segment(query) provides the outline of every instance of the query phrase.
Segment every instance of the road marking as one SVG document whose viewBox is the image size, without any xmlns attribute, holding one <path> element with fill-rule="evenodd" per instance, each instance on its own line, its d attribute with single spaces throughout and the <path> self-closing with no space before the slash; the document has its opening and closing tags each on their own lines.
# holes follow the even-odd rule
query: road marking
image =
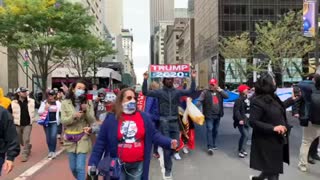
<svg viewBox="0 0 320 180">
<path fill-rule="evenodd" d="M 48 159 L 47 157 L 45 158 L 36 164 L 31 167 L 16 178 L 13 180 L 28 180 L 26 179 L 34 174 L 42 168 L 53 160 L 54 159 Z M 57 152 L 56 154 L 57 158 L 64 150 L 64 148 L 63 148 Z"/>
</svg>

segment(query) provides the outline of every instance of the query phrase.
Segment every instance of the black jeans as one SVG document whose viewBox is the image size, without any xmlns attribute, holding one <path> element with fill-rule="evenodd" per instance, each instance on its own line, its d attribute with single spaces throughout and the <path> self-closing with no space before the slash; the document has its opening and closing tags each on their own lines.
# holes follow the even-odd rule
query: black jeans
<svg viewBox="0 0 320 180">
<path fill-rule="evenodd" d="M 315 139 L 312 143 L 309 150 L 309 157 L 312 157 L 310 158 L 317 156 L 318 152 L 317 148 L 318 150 L 319 141 L 319 137 Z"/>
<path fill-rule="evenodd" d="M 179 128 L 178 120 L 174 120 L 170 121 L 166 120 L 160 120 L 160 130 L 163 135 L 168 137 L 172 139 L 175 139 L 179 142 L 180 133 Z M 163 149 L 164 153 L 164 164 L 166 172 L 171 172 L 172 170 L 172 156 L 174 152 L 174 150 L 171 150 Z"/>
<path fill-rule="evenodd" d="M 258 177 L 258 179 L 256 180 L 266 180 L 264 179 L 271 180 L 279 180 L 279 174 L 275 174 L 267 173 L 262 172 Z"/>
<path fill-rule="evenodd" d="M 220 116 L 216 116 L 218 115 L 211 117 L 206 117 L 206 121 L 205 119 L 207 130 L 207 149 L 216 148 L 216 139 L 218 135 L 218 131 L 220 123 Z"/>
</svg>

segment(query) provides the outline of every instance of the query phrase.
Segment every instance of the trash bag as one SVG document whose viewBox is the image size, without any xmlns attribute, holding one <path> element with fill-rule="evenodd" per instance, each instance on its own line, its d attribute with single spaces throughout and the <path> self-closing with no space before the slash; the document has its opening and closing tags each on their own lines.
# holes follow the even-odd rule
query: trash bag
<svg viewBox="0 0 320 180">
<path fill-rule="evenodd" d="M 204 120 L 205 120 L 203 113 L 193 104 L 190 98 L 188 98 L 187 101 L 187 108 L 186 110 L 190 118 L 193 122 L 197 124 L 202 125 L 204 124 Z"/>
</svg>

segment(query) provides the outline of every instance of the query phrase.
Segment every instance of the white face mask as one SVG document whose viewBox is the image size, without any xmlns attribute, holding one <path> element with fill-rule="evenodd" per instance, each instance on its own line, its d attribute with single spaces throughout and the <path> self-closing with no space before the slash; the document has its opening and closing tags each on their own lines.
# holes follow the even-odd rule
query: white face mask
<svg viewBox="0 0 320 180">
<path fill-rule="evenodd" d="M 123 108 L 123 112 L 126 114 L 134 114 L 132 113 L 136 112 L 136 101 L 134 100 L 130 100 L 132 101 L 129 101 L 125 103 L 122 104 Z"/>
</svg>

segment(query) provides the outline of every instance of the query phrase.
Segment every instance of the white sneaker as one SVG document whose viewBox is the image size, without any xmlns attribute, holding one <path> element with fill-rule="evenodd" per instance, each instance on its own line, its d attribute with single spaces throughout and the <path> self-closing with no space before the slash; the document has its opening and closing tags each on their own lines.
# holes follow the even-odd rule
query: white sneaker
<svg viewBox="0 0 320 180">
<path fill-rule="evenodd" d="M 49 152 L 48 157 L 49 159 L 52 158 L 52 152 Z"/>
<path fill-rule="evenodd" d="M 303 172 L 307 172 L 307 167 L 303 165 L 298 165 L 298 169 Z"/>
<path fill-rule="evenodd" d="M 186 147 L 183 148 L 183 153 L 186 154 L 190 153 L 189 152 L 188 148 Z"/>
<path fill-rule="evenodd" d="M 176 160 L 181 160 L 182 159 L 179 154 L 180 153 L 176 153 L 175 152 L 174 157 Z"/>
<path fill-rule="evenodd" d="M 57 153 L 53 152 L 52 153 L 51 159 L 55 159 L 56 158 L 56 154 Z"/>
</svg>

